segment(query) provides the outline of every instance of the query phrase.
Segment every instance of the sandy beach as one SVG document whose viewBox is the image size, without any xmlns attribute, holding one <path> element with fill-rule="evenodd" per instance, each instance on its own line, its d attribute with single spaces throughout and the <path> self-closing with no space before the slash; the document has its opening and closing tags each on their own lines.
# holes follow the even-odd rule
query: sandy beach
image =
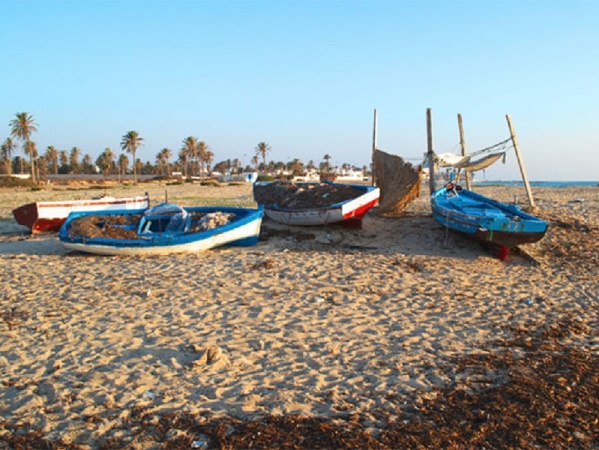
<svg viewBox="0 0 599 450">
<path fill-rule="evenodd" d="M 459 362 L 506 354 L 506 344 L 525 334 L 534 342 L 535 333 L 569 324 L 568 331 L 552 337 L 554 344 L 580 352 L 596 365 L 599 354 L 599 272 L 599 188 L 532 188 L 540 215 L 551 223 L 546 238 L 501 261 L 480 245 L 448 232 L 432 220 L 426 188 L 402 217 L 382 218 L 370 212 L 360 230 L 332 227 L 304 228 L 281 226 L 265 220 L 259 245 L 248 248 L 220 248 L 203 253 L 154 257 L 101 257 L 65 251 L 55 235 L 30 236 L 12 220 L 11 209 L 29 202 L 66 198 L 91 198 L 102 190 L 60 187 L 41 190 L 0 189 L 0 435 L 0 449 L 42 439 L 60 444 L 59 448 L 118 448 L 117 441 L 134 448 L 220 448 L 215 436 L 174 420 L 160 435 L 156 430 L 173 414 L 196 418 L 196 426 L 228 419 L 246 422 L 268 417 L 299 417 L 360 426 L 376 447 L 393 448 L 384 431 L 407 421 L 449 389 L 473 392 L 510 383 L 510 369 L 482 365 L 483 371 Z M 108 196 L 130 196 L 149 191 L 154 203 L 167 199 L 182 205 L 221 204 L 252 205 L 251 186 L 145 185 L 107 188 Z M 599 443 L 596 425 L 570 424 L 571 448 L 592 448 Z M 476 189 L 484 195 L 526 206 L 525 188 L 499 186 Z M 513 345 L 508 349 L 512 363 L 530 357 L 531 346 Z M 296 449 L 314 446 L 296 441 Z M 256 448 L 270 447 L 257 441 Z"/>
</svg>

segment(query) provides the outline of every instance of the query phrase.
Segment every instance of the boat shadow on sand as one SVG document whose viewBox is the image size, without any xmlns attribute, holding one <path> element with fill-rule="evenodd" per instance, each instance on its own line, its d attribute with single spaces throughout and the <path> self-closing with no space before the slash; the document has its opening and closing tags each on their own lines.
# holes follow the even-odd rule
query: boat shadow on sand
<svg viewBox="0 0 599 450">
<path fill-rule="evenodd" d="M 381 217 L 368 213 L 364 219 L 362 229 L 349 228 L 339 225 L 305 227 L 285 225 L 267 219 L 263 220 L 258 246 L 264 248 L 269 246 L 273 251 L 282 250 L 300 252 L 328 252 L 357 253 L 362 252 L 371 254 L 444 257 L 462 260 L 475 260 L 480 257 L 493 257 L 492 250 L 445 229 L 436 223 L 429 213 L 407 213 L 399 217 Z M 0 232 L 0 255 L 41 255 L 84 256 L 84 253 L 70 251 L 64 248 L 54 233 L 30 235 L 20 231 Z M 510 255 L 510 262 L 515 263 L 531 263 L 516 252 Z"/>
<path fill-rule="evenodd" d="M 52 255 L 66 255 L 67 251 L 63 247 L 55 234 L 45 233 L 47 234 L 31 235 L 20 232 L 10 232 L 8 233 L 0 233 L 0 255 L 41 255 L 45 256 Z"/>
<path fill-rule="evenodd" d="M 267 219 L 263 221 L 259 245 L 285 249 L 289 251 L 302 252 L 319 251 L 317 252 L 363 253 L 389 255 L 445 257 L 462 260 L 475 260 L 481 257 L 496 257 L 496 249 L 474 242 L 437 224 L 428 211 L 427 213 L 406 213 L 398 217 L 380 217 L 372 213 L 366 215 L 361 229 L 349 228 L 339 225 L 304 227 L 284 225 Z M 516 250 L 510 254 L 510 263 L 535 264 L 523 251 Z"/>
</svg>

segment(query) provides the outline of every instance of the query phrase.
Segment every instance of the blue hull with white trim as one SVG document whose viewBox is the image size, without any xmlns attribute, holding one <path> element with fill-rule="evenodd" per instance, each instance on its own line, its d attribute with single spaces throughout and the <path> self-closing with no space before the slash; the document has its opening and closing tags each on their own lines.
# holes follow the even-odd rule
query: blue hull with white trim
<svg viewBox="0 0 599 450">
<path fill-rule="evenodd" d="M 537 242 L 545 236 L 548 226 L 546 221 L 521 211 L 516 205 L 502 203 L 450 183 L 446 186 L 435 191 L 431 196 L 431 205 L 433 216 L 439 224 L 451 230 L 456 231 L 472 239 L 482 242 L 491 243 L 502 247 L 511 248 L 524 244 Z"/>
<path fill-rule="evenodd" d="M 166 254 L 198 252 L 221 246 L 252 246 L 258 242 L 263 214 L 262 208 L 257 209 L 230 207 L 181 207 L 170 204 L 163 204 L 152 208 L 133 211 L 115 211 L 103 214 L 84 212 L 71 213 L 57 235 L 65 248 L 71 250 L 104 255 L 162 255 Z M 111 232 L 106 232 L 109 227 Z"/>
</svg>

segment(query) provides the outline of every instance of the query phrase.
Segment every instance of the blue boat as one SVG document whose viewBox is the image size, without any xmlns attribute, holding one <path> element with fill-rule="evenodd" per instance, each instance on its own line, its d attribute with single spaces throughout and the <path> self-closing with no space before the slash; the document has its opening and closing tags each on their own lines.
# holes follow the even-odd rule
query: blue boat
<svg viewBox="0 0 599 450">
<path fill-rule="evenodd" d="M 504 204 L 461 187 L 449 182 L 446 186 L 433 192 L 431 196 L 431 204 L 433 216 L 440 225 L 479 242 L 488 243 L 508 249 L 522 244 L 533 243 L 542 239 L 548 228 L 548 222 L 522 211 L 515 204 Z"/>
<path fill-rule="evenodd" d="M 66 249 L 103 255 L 161 255 L 175 253 L 199 252 L 220 246 L 252 246 L 258 242 L 263 214 L 262 208 L 255 209 L 236 207 L 182 207 L 172 204 L 164 203 L 148 209 L 114 211 L 98 214 L 98 212 L 74 212 L 70 214 L 57 235 Z"/>
</svg>

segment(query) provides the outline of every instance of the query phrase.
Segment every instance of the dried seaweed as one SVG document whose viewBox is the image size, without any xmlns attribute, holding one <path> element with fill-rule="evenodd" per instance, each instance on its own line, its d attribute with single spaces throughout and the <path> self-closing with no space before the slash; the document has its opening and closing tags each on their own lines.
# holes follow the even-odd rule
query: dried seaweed
<svg viewBox="0 0 599 450">
<path fill-rule="evenodd" d="M 458 449 L 484 448 L 553 449 L 591 449 L 599 447 L 599 356 L 582 348 L 568 344 L 568 338 L 574 335 L 596 335 L 596 331 L 583 322 L 568 318 L 562 322 L 525 329 L 521 327 L 512 329 L 512 339 L 488 343 L 485 353 L 459 357 L 446 370 L 473 374 L 469 381 L 461 382 L 437 391 L 436 395 L 395 400 L 397 420 L 387 421 L 390 411 L 372 411 L 382 425 L 375 427 L 356 414 L 343 417 L 319 418 L 295 416 L 269 416 L 246 420 L 228 418 L 216 419 L 207 414 L 170 413 L 162 415 L 157 421 L 152 412 L 141 407 L 133 410 L 124 426 L 129 433 L 127 438 L 108 437 L 97 445 L 99 449 L 136 448 L 142 444 L 149 448 L 174 449 L 416 449 L 435 448 Z M 0 421 L 3 432 L 0 439 L 13 448 L 24 449 L 42 448 L 78 450 L 82 447 L 70 442 L 46 440 L 40 430 L 25 430 Z M 514 356 L 516 348 L 521 356 Z M 497 382 L 496 373 L 502 375 Z"/>
<path fill-rule="evenodd" d="M 100 237 L 118 239 L 137 239 L 136 229 L 141 218 L 141 214 L 132 214 L 130 215 L 88 215 L 79 217 L 73 220 L 68 231 L 70 237 L 76 237 L 95 238 Z"/>
</svg>

